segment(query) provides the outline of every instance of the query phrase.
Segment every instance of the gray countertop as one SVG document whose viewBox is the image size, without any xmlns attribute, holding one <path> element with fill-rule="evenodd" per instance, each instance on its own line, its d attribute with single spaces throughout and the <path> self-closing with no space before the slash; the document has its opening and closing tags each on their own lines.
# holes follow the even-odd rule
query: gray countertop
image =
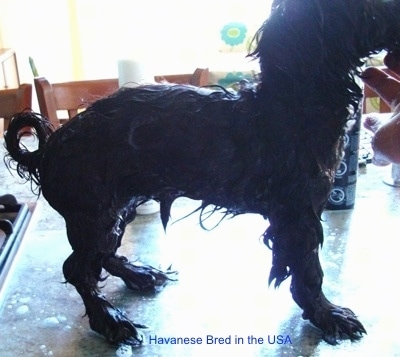
<svg viewBox="0 0 400 357">
<path fill-rule="evenodd" d="M 179 281 L 168 285 L 161 293 L 141 295 L 127 290 L 121 281 L 112 277 L 106 280 L 104 290 L 108 299 L 121 308 L 136 322 L 146 324 L 149 328 L 142 331 L 145 343 L 142 347 L 132 350 L 125 346 L 111 346 L 89 329 L 80 297 L 72 286 L 63 283 L 62 264 L 71 251 L 62 218 L 41 198 L 37 201 L 35 210 L 7 281 L 1 292 L 0 334 L 1 338 L 0 353 L 2 357 L 13 356 L 203 356 L 207 354 L 240 356 L 400 356 L 398 305 L 400 296 L 394 272 L 399 269 L 398 242 L 400 227 L 400 189 L 384 185 L 381 180 L 389 173 L 390 168 L 379 168 L 369 165 L 359 171 L 355 210 L 324 212 L 325 241 L 321 254 L 325 275 L 324 284 L 326 295 L 335 303 L 349 307 L 358 315 L 368 332 L 360 342 L 352 343 L 346 341 L 337 346 L 330 346 L 321 340 L 319 332 L 301 318 L 301 312 L 291 298 L 288 280 L 277 290 L 267 285 L 272 255 L 259 238 L 268 224 L 259 216 L 247 215 L 225 220 L 215 229 L 209 232 L 200 229 L 196 215 L 170 225 L 165 235 L 157 214 L 140 217 L 128 227 L 122 249 L 130 259 L 165 267 L 171 264 L 179 273 Z M 1 161 L 0 176 L 4 193 L 13 193 L 22 201 L 35 202 L 36 198 L 29 192 L 29 185 L 22 185 L 6 171 Z M 166 338 L 177 337 L 202 338 L 202 344 L 176 345 L 154 343 L 155 336 Z M 195 203 L 182 199 L 173 208 L 172 214 L 175 221 L 190 212 Z M 231 338 L 231 344 L 206 344 L 207 335 L 215 337 Z M 286 344 L 270 343 L 278 335 L 291 338 Z M 264 338 L 263 343 L 250 343 L 251 337 Z M 234 343 L 242 338 L 243 344 Z"/>
</svg>

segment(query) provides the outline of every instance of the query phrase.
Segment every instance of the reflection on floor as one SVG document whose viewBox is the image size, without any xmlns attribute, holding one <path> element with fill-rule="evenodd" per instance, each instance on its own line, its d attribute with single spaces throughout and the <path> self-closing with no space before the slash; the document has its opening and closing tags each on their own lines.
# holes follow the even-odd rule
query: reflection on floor
<svg viewBox="0 0 400 357">
<path fill-rule="evenodd" d="M 397 242 L 400 229 L 400 189 L 384 185 L 381 180 L 389 170 L 368 165 L 359 172 L 355 210 L 325 212 L 324 217 L 325 241 L 321 254 L 325 273 L 325 292 L 335 303 L 351 307 L 358 315 L 369 333 L 359 342 L 330 346 L 321 340 L 319 331 L 301 318 L 301 311 L 291 299 L 288 280 L 277 290 L 266 286 L 271 261 L 270 252 L 259 239 L 268 224 L 261 217 L 249 215 L 226 220 L 217 228 L 208 232 L 201 229 L 196 216 L 176 221 L 192 210 L 196 203 L 183 199 L 173 207 L 173 219 L 177 222 L 169 226 L 166 235 L 162 229 L 157 214 L 139 217 L 126 233 L 122 250 L 132 260 L 137 259 L 158 266 L 166 267 L 171 264 L 179 273 L 179 281 L 171 284 L 158 294 L 139 295 L 126 289 L 121 281 L 111 276 L 105 283 L 107 298 L 120 307 L 135 321 L 149 326 L 143 330 L 144 346 L 133 350 L 125 346 L 111 346 L 89 329 L 80 298 L 72 287 L 63 283 L 61 268 L 63 262 L 70 252 L 62 219 L 40 198 L 12 271 L 1 294 L 0 337 L 0 356 L 164 356 L 203 356 L 208 354 L 240 356 L 400 356 L 398 305 L 400 295 L 395 282 L 396 276 L 393 272 L 399 269 Z M 0 159 L 1 193 L 14 193 L 20 201 L 36 201 L 35 196 L 29 192 L 29 185 L 23 185 L 8 173 Z M 195 344 L 179 345 L 161 344 L 160 337 L 165 339 L 175 337 L 187 337 L 197 339 Z"/>
</svg>

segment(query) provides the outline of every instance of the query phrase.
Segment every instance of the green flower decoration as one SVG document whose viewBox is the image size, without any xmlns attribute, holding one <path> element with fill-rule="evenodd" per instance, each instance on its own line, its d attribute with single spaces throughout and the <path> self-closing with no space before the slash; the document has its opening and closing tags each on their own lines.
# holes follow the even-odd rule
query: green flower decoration
<svg viewBox="0 0 400 357">
<path fill-rule="evenodd" d="M 254 78 L 251 74 L 245 74 L 241 72 L 228 72 L 225 77 L 218 80 L 218 85 L 219 85 L 225 88 L 231 88 L 235 90 L 238 90 L 239 84 L 240 81 L 244 79 L 251 81 L 255 79 Z"/>
<path fill-rule="evenodd" d="M 232 46 L 236 46 L 242 44 L 245 40 L 247 32 L 247 28 L 246 27 L 243 23 L 235 22 L 231 22 L 223 27 L 221 31 L 221 37 L 224 42 L 228 45 Z"/>
</svg>

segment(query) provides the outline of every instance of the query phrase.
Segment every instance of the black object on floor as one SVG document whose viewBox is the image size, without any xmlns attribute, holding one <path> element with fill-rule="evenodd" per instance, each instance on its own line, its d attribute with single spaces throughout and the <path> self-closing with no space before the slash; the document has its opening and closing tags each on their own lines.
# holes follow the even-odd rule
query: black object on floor
<svg viewBox="0 0 400 357">
<path fill-rule="evenodd" d="M 0 289 L 3 284 L 12 262 L 20 244 L 25 230 L 30 218 L 30 212 L 27 205 L 18 203 L 14 196 L 10 195 L 0 196 Z"/>
</svg>

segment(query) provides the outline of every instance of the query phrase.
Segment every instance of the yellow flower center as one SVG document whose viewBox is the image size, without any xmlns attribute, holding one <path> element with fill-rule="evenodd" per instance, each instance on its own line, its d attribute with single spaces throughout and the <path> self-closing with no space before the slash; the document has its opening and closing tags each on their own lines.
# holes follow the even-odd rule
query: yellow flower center
<svg viewBox="0 0 400 357">
<path fill-rule="evenodd" d="M 236 38 L 240 36 L 240 30 L 237 28 L 230 28 L 227 32 L 228 36 L 232 38 Z"/>
</svg>

